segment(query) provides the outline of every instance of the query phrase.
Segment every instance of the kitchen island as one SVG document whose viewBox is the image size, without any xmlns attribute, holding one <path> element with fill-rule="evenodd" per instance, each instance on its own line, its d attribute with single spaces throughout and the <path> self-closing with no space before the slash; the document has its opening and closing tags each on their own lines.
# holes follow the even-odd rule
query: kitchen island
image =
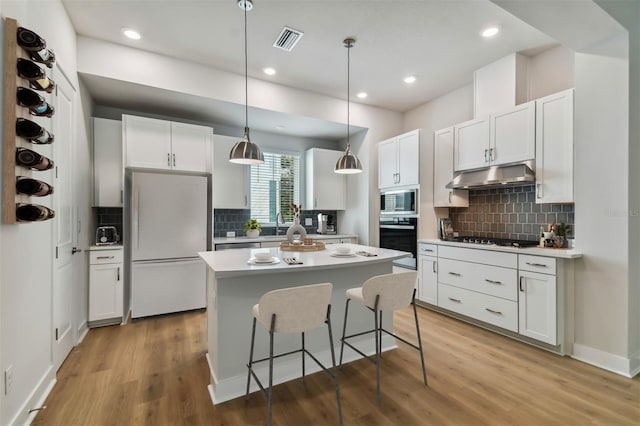
<svg viewBox="0 0 640 426">
<path fill-rule="evenodd" d="M 200 252 L 200 256 L 207 266 L 207 321 L 208 351 L 207 358 L 211 375 L 209 391 L 214 404 L 232 399 L 245 394 L 252 318 L 251 309 L 263 294 L 275 289 L 328 282 L 333 283 L 333 293 L 331 303 L 331 318 L 336 356 L 339 356 L 340 338 L 342 333 L 346 289 L 361 286 L 369 277 L 392 272 L 392 261 L 411 256 L 411 253 L 352 244 L 344 244 L 352 249 L 353 255 L 337 257 L 331 249 L 307 252 L 283 251 L 278 248 L 263 249 L 240 249 L 212 252 Z M 274 384 L 281 383 L 301 376 L 300 354 L 276 359 L 274 363 Z M 330 351 L 327 342 L 327 331 L 325 326 L 306 334 L 306 346 L 324 365 L 331 365 Z M 370 311 L 362 307 L 354 307 L 349 312 L 348 332 L 371 330 L 373 318 Z M 300 334 L 278 334 L 276 338 L 276 351 L 283 352 L 299 349 L 300 344 Z M 268 355 L 268 333 L 259 326 L 256 332 L 256 359 Z M 274 259 L 274 264 L 257 265 L 248 263 L 255 253 L 270 251 Z M 367 353 L 374 353 L 373 334 L 360 336 L 360 342 L 355 342 Z M 395 338 L 384 336 L 382 341 L 383 351 L 395 348 Z M 346 347 L 343 362 L 349 362 L 360 357 Z M 383 320 L 385 328 L 393 330 L 392 315 L 387 315 Z M 296 257 L 302 264 L 290 265 L 282 261 L 286 257 Z M 260 377 L 267 377 L 267 365 L 256 368 Z M 307 372 L 311 373 L 318 370 L 316 363 L 307 363 Z M 358 252 L 372 254 L 366 257 Z M 257 389 L 254 381 L 252 391 Z"/>
</svg>

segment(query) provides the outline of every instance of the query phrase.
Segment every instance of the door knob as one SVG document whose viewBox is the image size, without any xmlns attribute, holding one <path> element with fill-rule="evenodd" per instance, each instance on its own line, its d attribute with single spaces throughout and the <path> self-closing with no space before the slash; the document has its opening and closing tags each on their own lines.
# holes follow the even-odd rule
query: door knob
<svg viewBox="0 0 640 426">
<path fill-rule="evenodd" d="M 73 247 L 72 250 L 72 254 L 78 253 L 83 251 L 81 250 L 83 249 L 79 249 L 75 247 Z"/>
</svg>

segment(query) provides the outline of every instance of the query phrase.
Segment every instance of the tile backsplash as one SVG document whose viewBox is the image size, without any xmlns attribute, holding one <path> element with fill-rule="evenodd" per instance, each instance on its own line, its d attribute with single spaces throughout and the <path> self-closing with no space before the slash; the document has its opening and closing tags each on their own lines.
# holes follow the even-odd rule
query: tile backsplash
<svg viewBox="0 0 640 426">
<path fill-rule="evenodd" d="M 244 226 L 247 221 L 251 218 L 250 209 L 214 209 L 214 238 L 225 237 L 228 231 L 235 231 L 237 237 L 245 235 Z M 301 214 L 301 222 L 308 234 L 313 234 L 317 233 L 317 215 L 321 213 L 333 215 L 336 219 L 336 211 L 329 211 L 303 210 Z M 275 227 L 263 227 L 260 235 L 275 235 Z M 304 226 L 305 218 L 312 218 L 313 222 L 311 226 Z M 280 228 L 286 231 L 288 225 L 281 225 Z"/>
<path fill-rule="evenodd" d="M 546 227 L 550 224 L 563 222 L 571 225 L 570 238 L 575 237 L 574 216 L 574 204 L 535 204 L 535 185 L 525 185 L 513 187 L 469 190 L 469 208 L 450 208 L 450 217 L 454 230 L 461 235 L 495 238 L 505 238 L 525 240 L 539 240 L 540 226 Z"/>
</svg>

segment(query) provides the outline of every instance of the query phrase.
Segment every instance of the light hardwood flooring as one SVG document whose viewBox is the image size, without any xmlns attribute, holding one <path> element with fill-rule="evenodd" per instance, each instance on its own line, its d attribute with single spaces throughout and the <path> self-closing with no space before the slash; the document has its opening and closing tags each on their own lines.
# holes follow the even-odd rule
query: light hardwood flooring
<svg viewBox="0 0 640 426">
<path fill-rule="evenodd" d="M 418 353 L 399 342 L 399 349 L 384 354 L 381 373 L 382 407 L 375 403 L 375 366 L 366 359 L 347 364 L 340 369 L 340 384 L 345 425 L 640 425 L 640 378 L 628 379 L 568 358 L 558 356 L 424 309 L 419 309 L 429 387 L 423 385 Z M 36 415 L 33 425 L 245 425 L 266 423 L 266 399 L 258 392 L 213 407 L 207 391 L 209 375 L 206 359 L 206 312 L 192 312 L 136 321 L 127 325 L 92 329 L 81 344 L 75 347 L 57 374 L 58 381 L 46 402 L 47 409 Z M 334 389 L 330 380 L 323 372 L 274 387 L 274 425 L 314 425 L 337 424 Z M 411 310 L 395 313 L 396 331 L 411 340 L 415 330 Z M 247 352 L 237 356 L 245 361 Z M 250 327 L 249 312 L 246 325 Z"/>
</svg>

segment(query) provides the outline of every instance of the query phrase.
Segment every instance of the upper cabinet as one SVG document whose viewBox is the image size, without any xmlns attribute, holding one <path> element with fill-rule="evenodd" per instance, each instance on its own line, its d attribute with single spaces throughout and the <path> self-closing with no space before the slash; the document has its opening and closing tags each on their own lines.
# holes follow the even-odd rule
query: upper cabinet
<svg viewBox="0 0 640 426">
<path fill-rule="evenodd" d="M 98 118 L 93 118 L 94 172 L 94 193 L 93 206 L 102 207 L 122 207 L 123 195 L 123 178 L 122 125 L 121 121 Z"/>
<path fill-rule="evenodd" d="M 212 129 L 208 127 L 128 115 L 123 115 L 123 136 L 125 156 L 125 167 L 132 167 L 199 172 L 211 172 L 211 164 Z"/>
<path fill-rule="evenodd" d="M 535 100 L 490 115 L 488 118 L 474 119 L 454 126 L 454 171 L 460 171 L 535 159 Z"/>
<path fill-rule="evenodd" d="M 469 207 L 468 195 L 468 191 L 449 189 L 445 187 L 454 177 L 453 167 L 454 139 L 454 128 L 450 127 L 445 129 L 439 130 L 434 133 L 434 186 L 433 190 L 434 198 L 434 207 Z"/>
<path fill-rule="evenodd" d="M 419 154 L 420 130 L 417 129 L 379 143 L 378 146 L 378 165 L 379 189 L 383 189 L 419 185 Z"/>
<path fill-rule="evenodd" d="M 306 151 L 306 208 L 316 210 L 346 210 L 346 175 L 335 173 L 334 170 L 336 163 L 343 153 L 342 151 L 313 148 Z"/>
<path fill-rule="evenodd" d="M 574 91 L 571 89 L 536 100 L 536 203 L 554 203 L 573 202 L 573 141 Z"/>
<path fill-rule="evenodd" d="M 229 154 L 232 148 L 241 138 L 218 135 L 213 135 L 214 162 L 213 171 L 213 208 L 240 209 L 245 209 L 249 208 L 249 196 L 248 175 L 250 168 L 242 165 L 229 162 Z M 233 187 L 229 186 L 232 182 Z"/>
</svg>

